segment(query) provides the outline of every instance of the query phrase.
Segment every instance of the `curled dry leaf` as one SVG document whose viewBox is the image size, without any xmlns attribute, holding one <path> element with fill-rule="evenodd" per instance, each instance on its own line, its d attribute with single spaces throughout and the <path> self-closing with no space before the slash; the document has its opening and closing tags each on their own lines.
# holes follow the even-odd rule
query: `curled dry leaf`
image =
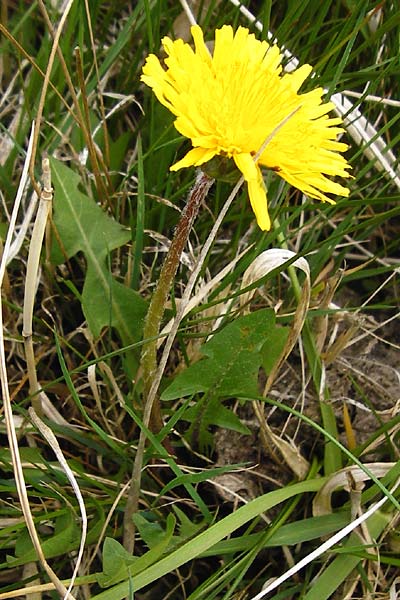
<svg viewBox="0 0 400 600">
<path fill-rule="evenodd" d="M 291 263 L 291 266 L 298 268 L 304 272 L 306 276 L 302 289 L 301 294 L 294 317 L 292 326 L 285 346 L 278 360 L 269 375 L 264 392 L 265 396 L 271 387 L 274 380 L 281 366 L 292 350 L 301 332 L 310 302 L 310 290 L 311 286 L 309 265 L 307 261 L 304 257 L 299 257 Z M 289 250 L 277 248 L 273 248 L 261 253 L 251 264 L 245 272 L 243 278 L 242 287 L 245 288 L 296 257 L 296 253 Z M 241 305 L 249 302 L 255 293 L 255 289 L 245 293 L 241 297 Z"/>
<path fill-rule="evenodd" d="M 244 288 L 248 287 L 258 280 L 264 277 L 269 273 L 294 258 L 296 254 L 289 250 L 278 248 L 272 248 L 261 253 L 250 265 L 245 272 L 243 277 L 242 286 Z M 310 278 L 310 270 L 307 260 L 302 257 L 298 257 L 291 265 L 294 267 L 300 268 L 305 274 L 309 281 Z M 254 296 L 256 288 L 243 294 L 240 298 L 241 306 L 248 303 Z"/>
<path fill-rule="evenodd" d="M 332 475 L 315 496 L 313 503 L 313 516 L 320 516 L 333 513 L 331 504 L 331 500 L 333 492 L 340 488 L 350 492 L 349 485 L 349 475 L 356 485 L 362 482 L 370 479 L 366 472 L 356 465 L 352 465 L 343 469 Z M 391 468 L 395 466 L 395 463 L 369 463 L 364 466 L 378 478 L 383 477 Z"/>
<path fill-rule="evenodd" d="M 264 419 L 263 426 L 264 431 L 270 442 L 277 448 L 287 464 L 299 480 L 304 480 L 310 469 L 310 463 L 301 455 L 300 451 L 293 442 L 289 442 L 283 439 L 273 432 L 266 421 Z"/>
</svg>

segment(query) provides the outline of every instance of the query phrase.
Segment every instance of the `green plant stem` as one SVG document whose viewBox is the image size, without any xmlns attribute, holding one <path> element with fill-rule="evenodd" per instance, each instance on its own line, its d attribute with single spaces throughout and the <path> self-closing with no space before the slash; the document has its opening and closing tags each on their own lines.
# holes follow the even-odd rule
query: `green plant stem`
<svg viewBox="0 0 400 600">
<path fill-rule="evenodd" d="M 124 516 L 124 546 L 127 551 L 133 553 L 134 545 L 135 526 L 132 517 L 138 507 L 143 458 L 146 439 L 146 430 L 148 426 L 153 433 L 160 431 L 163 425 L 160 403 L 158 395 L 157 360 L 157 341 L 168 295 L 177 270 L 179 265 L 181 255 L 200 207 L 208 192 L 214 180 L 205 174 L 200 172 L 190 193 L 185 207 L 182 213 L 160 274 L 158 282 L 150 303 L 144 326 L 144 342 L 141 359 L 141 364 L 143 376 L 143 402 L 144 406 L 143 421 L 144 426 L 140 434 Z"/>
<path fill-rule="evenodd" d="M 213 182 L 211 178 L 201 172 L 198 177 L 194 186 L 189 195 L 187 203 L 182 213 L 158 280 L 157 285 L 151 300 L 145 322 L 143 336 L 145 341 L 141 357 L 141 365 L 143 372 L 143 380 L 144 388 L 143 393 L 145 410 L 144 421 L 146 426 L 146 410 L 148 403 L 152 404 L 151 409 L 150 429 L 154 432 L 158 432 L 162 428 L 163 424 L 159 402 L 156 389 L 152 389 L 154 378 L 157 368 L 157 342 L 165 307 L 172 283 L 179 265 L 182 252 L 185 246 L 194 221 L 198 213 L 201 203 L 205 198 Z"/>
</svg>

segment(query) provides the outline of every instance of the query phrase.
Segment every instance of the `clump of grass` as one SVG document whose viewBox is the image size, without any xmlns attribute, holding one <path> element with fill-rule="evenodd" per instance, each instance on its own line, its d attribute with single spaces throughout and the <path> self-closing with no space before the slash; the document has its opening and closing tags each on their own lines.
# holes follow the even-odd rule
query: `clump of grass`
<svg viewBox="0 0 400 600">
<path fill-rule="evenodd" d="M 266 173 L 274 227 L 267 233 L 258 230 L 244 190 L 240 190 L 212 238 L 208 237 L 233 187 L 217 181 L 202 206 L 185 248 L 163 317 L 156 357 L 165 364 L 160 383 L 162 430 L 144 424 L 142 354 L 144 319 L 184 202 L 194 182 L 194 169 L 171 173 L 168 168 L 190 148 L 174 129 L 171 116 L 139 81 L 144 60 L 151 51 L 162 58 L 160 40 L 165 35 L 189 38 L 188 6 L 167 2 L 112 3 L 3 3 L 1 31 L 2 126 L 0 143 L 2 336 L 1 340 L 2 422 L 0 521 L 2 598 L 142 598 L 330 598 L 375 598 L 396 593 L 398 562 L 398 522 L 399 434 L 397 360 L 399 175 L 394 150 L 399 140 L 398 22 L 395 4 L 343 2 L 261 3 L 256 18 L 238 3 L 212 1 L 191 5 L 192 15 L 202 26 L 207 41 L 222 24 L 244 25 L 266 40 L 269 30 L 285 50 L 285 64 L 296 59 L 315 66 L 315 80 L 331 94 L 346 127 L 347 157 L 352 166 L 351 196 L 332 206 L 316 204 L 282 182 L 273 172 Z M 126 511 L 135 459 L 141 476 L 133 515 Z M 123 543 L 127 516 L 134 535 L 134 551 Z M 271 266 L 264 263 L 271 248 L 281 258 Z M 49 174 L 54 192 L 52 210 L 46 215 L 51 200 Z"/>
</svg>

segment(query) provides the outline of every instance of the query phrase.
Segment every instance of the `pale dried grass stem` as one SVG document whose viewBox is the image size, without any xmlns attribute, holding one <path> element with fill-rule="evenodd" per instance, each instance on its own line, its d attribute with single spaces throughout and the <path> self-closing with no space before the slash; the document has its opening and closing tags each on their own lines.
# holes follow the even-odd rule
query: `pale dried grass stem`
<svg viewBox="0 0 400 600">
<path fill-rule="evenodd" d="M 36 365 L 33 346 L 33 333 L 32 326 L 34 305 L 37 287 L 37 282 L 39 270 L 40 258 L 45 231 L 51 209 L 53 196 L 51 185 L 51 176 L 49 160 L 46 157 L 43 161 L 43 187 L 40 197 L 39 205 L 32 233 L 29 250 L 25 283 L 23 314 L 23 328 L 22 335 L 24 340 L 24 344 L 30 391 L 32 398 L 32 403 L 37 413 L 42 414 L 43 410 L 36 369 Z"/>
<path fill-rule="evenodd" d="M 74 475 L 65 458 L 60 447 L 57 439 L 51 430 L 38 416 L 32 406 L 28 412 L 34 424 L 48 443 L 54 452 L 61 467 L 70 482 L 76 496 L 81 514 L 82 528 L 80 544 L 72 577 L 69 586 L 64 595 L 64 600 L 70 597 L 70 593 L 74 585 L 82 560 L 87 534 L 87 517 L 86 510 L 82 494 Z"/>
</svg>

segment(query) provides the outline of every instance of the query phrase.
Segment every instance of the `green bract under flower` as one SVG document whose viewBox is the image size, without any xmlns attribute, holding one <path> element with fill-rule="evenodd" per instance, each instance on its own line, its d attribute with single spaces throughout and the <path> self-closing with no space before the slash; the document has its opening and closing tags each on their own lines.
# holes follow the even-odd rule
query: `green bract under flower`
<svg viewBox="0 0 400 600">
<path fill-rule="evenodd" d="M 171 170 L 204 164 L 217 155 L 232 158 L 247 183 L 251 204 L 261 230 L 269 230 L 271 225 L 268 212 L 266 190 L 259 165 L 275 170 L 278 175 L 310 197 L 334 203 L 325 193 L 348 196 L 349 190 L 325 176 L 348 176 L 349 165 L 340 153 L 347 149 L 347 145 L 335 140 L 342 131 L 340 118 L 329 118 L 326 114 L 334 108 L 331 102 L 322 103 L 323 89 L 319 88 L 303 94 L 297 92 L 312 70 L 311 66 L 304 65 L 292 73 L 282 75 L 280 49 L 256 38 L 245 28 L 241 27 L 234 33 L 231 26 L 224 26 L 215 32 L 214 51 L 212 57 L 205 45 L 201 28 L 194 25 L 191 30 L 195 46 L 194 50 L 182 40 L 173 41 L 166 36 L 162 41 L 167 56 L 164 69 L 155 55 L 149 55 L 143 68 L 142 81 L 152 88 L 159 101 L 176 116 L 175 127 L 183 135 L 191 139 L 193 147 L 184 158 L 172 166 Z M 256 161 L 256 155 L 268 137 L 275 133 Z M 291 115 L 283 126 L 278 127 Z"/>
</svg>

